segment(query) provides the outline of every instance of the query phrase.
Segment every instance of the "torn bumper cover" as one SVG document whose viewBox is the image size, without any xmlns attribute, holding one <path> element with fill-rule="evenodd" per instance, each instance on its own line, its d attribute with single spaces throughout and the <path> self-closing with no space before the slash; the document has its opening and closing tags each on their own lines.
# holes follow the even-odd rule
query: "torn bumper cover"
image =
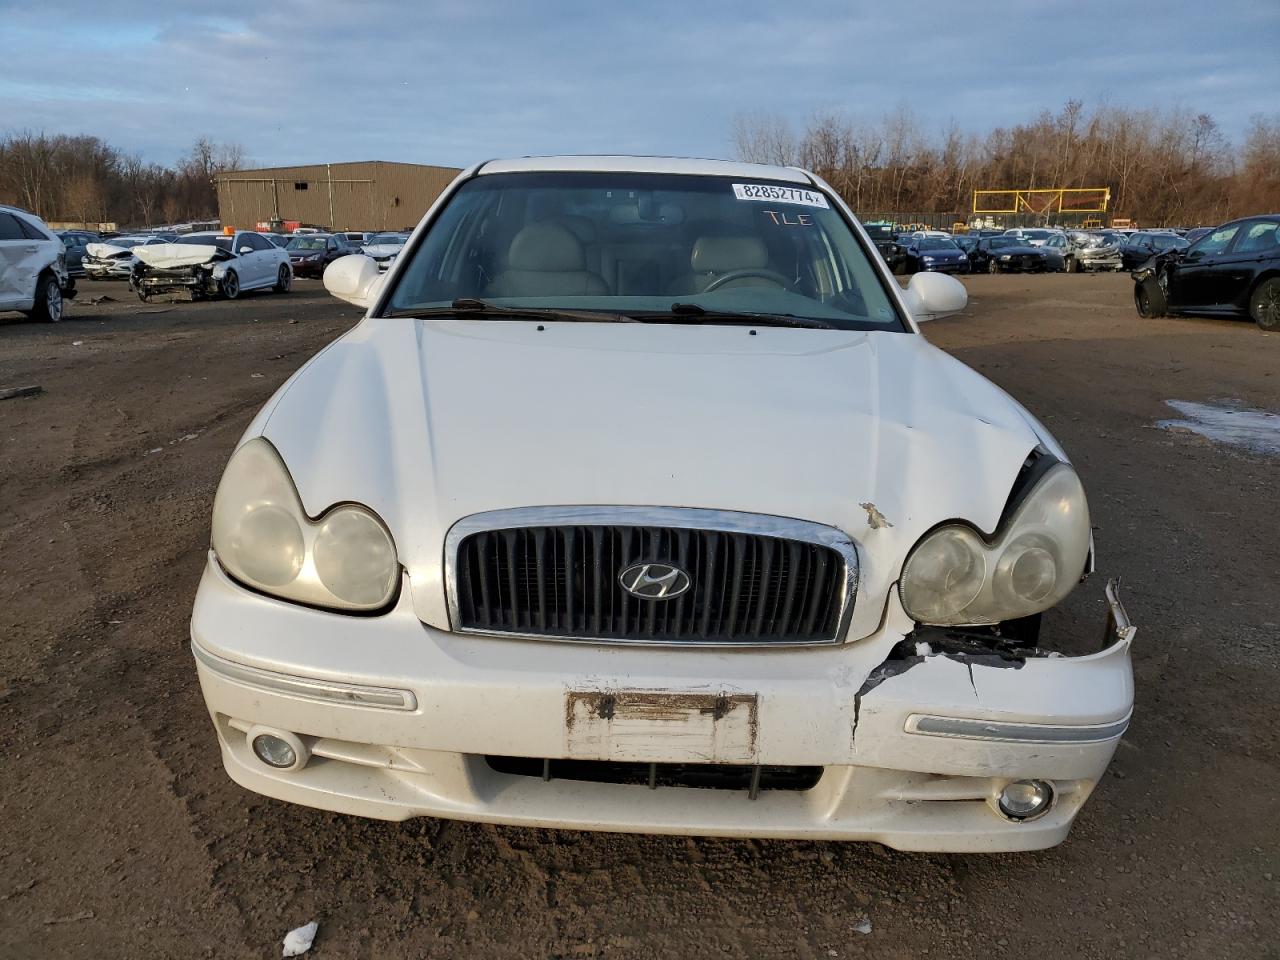
<svg viewBox="0 0 1280 960">
<path fill-rule="evenodd" d="M 225 270 L 225 261 L 232 258 L 232 253 L 214 245 L 174 243 L 141 248 L 129 279 L 132 287 L 145 296 L 158 293 L 187 290 L 195 296 L 213 296 L 218 293 Z"/>
<path fill-rule="evenodd" d="M 394 820 L 430 816 L 512 824 L 653 833 L 878 841 L 900 849 L 982 852 L 1038 849 L 1060 843 L 1112 756 L 1132 710 L 1133 690 L 1129 651 L 1134 631 L 1110 586 L 1108 640 L 1100 652 L 1078 658 L 1032 653 L 1019 659 L 948 652 L 894 659 L 915 627 L 892 593 L 883 627 L 872 637 L 835 647 L 763 651 L 598 647 L 450 634 L 425 626 L 415 617 L 405 588 L 393 611 L 359 621 L 262 597 L 230 581 L 211 555 L 193 613 L 192 637 L 199 675 L 229 776 L 255 792 L 336 811 Z M 1036 819 L 1015 822 L 1000 812 L 999 794 L 1012 780 L 1041 779 L 1052 785 L 1052 805 Z M 269 767 L 253 744 L 265 732 L 297 746 L 297 763 L 288 770 Z M 369 663 L 397 663 L 395 674 L 369 674 Z"/>
</svg>

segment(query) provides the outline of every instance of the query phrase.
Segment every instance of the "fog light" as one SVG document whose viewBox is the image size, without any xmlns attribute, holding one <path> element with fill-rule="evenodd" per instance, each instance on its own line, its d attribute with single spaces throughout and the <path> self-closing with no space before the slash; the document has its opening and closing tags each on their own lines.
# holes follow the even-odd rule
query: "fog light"
<svg viewBox="0 0 1280 960">
<path fill-rule="evenodd" d="M 1041 780 L 1021 780 L 1012 782 L 1006 785 L 999 796 L 998 804 L 1001 812 L 1010 819 L 1020 821 L 1033 819 L 1048 811 L 1053 799 L 1053 789 L 1049 783 Z"/>
<path fill-rule="evenodd" d="M 297 736 L 288 732 L 253 726 L 246 734 L 246 738 L 255 756 L 266 765 L 281 770 L 297 770 L 304 766 L 309 759 L 309 751 Z"/>
</svg>

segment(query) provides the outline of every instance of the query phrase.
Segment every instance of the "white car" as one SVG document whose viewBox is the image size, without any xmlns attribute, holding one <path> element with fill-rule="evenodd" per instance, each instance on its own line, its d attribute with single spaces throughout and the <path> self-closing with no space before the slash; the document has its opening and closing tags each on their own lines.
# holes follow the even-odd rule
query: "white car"
<svg viewBox="0 0 1280 960">
<path fill-rule="evenodd" d="M 1004 236 L 1015 237 L 1032 246 L 1041 247 L 1052 237 L 1061 235 L 1061 231 L 1039 228 L 1012 228 L 1005 231 Z"/>
<path fill-rule="evenodd" d="M 380 233 L 374 235 L 363 246 L 360 252 L 374 260 L 380 270 L 385 270 L 389 268 L 397 256 L 403 249 L 409 237 L 408 233 Z"/>
<path fill-rule="evenodd" d="M 67 274 L 64 243 L 35 215 L 16 207 L 0 205 L 0 311 L 20 311 L 37 320 L 55 323 L 62 318 L 65 298 L 74 295 L 74 283 Z"/>
<path fill-rule="evenodd" d="M 233 300 L 246 291 L 269 288 L 282 294 L 291 288 L 293 273 L 287 251 L 255 231 L 237 231 L 233 234 L 195 233 L 181 236 L 175 242 L 136 248 L 135 254 L 140 262 L 133 272 L 131 284 L 144 302 L 156 293 L 186 290 L 195 298 L 219 296 Z"/>
<path fill-rule="evenodd" d="M 119 236 L 86 244 L 84 257 L 82 263 L 86 278 L 92 280 L 129 279 L 138 260 L 133 251 L 138 247 L 171 242 L 174 236 L 137 235 Z"/>
<path fill-rule="evenodd" d="M 192 651 L 227 773 L 246 788 L 303 805 L 391 820 L 428 816 L 535 826 L 680 834 L 873 840 L 906 850 L 1021 851 L 1059 843 L 1112 758 L 1132 709 L 1131 627 L 1112 586 L 1106 587 L 1106 643 L 1082 655 L 1062 655 L 1038 624 L 1092 568 L 1092 540 L 1083 483 L 1059 444 L 1018 402 L 922 337 L 918 323 L 963 309 L 965 288 L 952 277 L 922 272 L 901 289 L 844 202 L 824 181 L 799 169 L 694 159 L 554 157 L 487 162 L 464 171 L 436 202 L 388 273 L 358 254 L 334 261 L 324 275 L 329 291 L 368 310 L 362 321 L 302 367 L 257 414 L 232 455 L 213 503 L 212 544 L 191 620 Z"/>
</svg>

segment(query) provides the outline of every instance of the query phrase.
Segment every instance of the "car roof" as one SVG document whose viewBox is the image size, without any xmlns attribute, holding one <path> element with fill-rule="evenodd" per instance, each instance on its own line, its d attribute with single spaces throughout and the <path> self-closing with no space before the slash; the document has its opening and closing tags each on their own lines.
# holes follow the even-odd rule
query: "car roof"
<svg viewBox="0 0 1280 960">
<path fill-rule="evenodd" d="M 670 157 L 624 156 L 543 156 L 493 160 L 480 164 L 476 175 L 523 172 L 611 172 L 654 173 L 699 176 L 707 175 L 776 180 L 813 185 L 814 180 L 800 168 L 720 160 Z"/>
</svg>

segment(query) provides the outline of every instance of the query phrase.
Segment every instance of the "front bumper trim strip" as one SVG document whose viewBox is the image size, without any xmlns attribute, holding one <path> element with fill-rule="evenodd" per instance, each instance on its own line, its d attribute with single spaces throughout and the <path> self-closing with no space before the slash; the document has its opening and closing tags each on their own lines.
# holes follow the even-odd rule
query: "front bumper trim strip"
<svg viewBox="0 0 1280 960">
<path fill-rule="evenodd" d="M 1128 716 L 1120 720 L 1100 725 L 1051 725 L 1015 723 L 974 719 L 913 714 L 907 720 L 905 728 L 908 733 L 923 735 L 1009 743 L 1099 743 L 1119 738 L 1126 731 L 1130 721 Z"/>
<path fill-rule="evenodd" d="M 233 662 L 214 655 L 193 641 L 190 647 L 197 661 L 208 669 L 228 680 L 257 689 L 328 703 L 404 711 L 416 711 L 417 703 L 414 692 L 401 689 L 363 685 L 293 676 Z"/>
</svg>

